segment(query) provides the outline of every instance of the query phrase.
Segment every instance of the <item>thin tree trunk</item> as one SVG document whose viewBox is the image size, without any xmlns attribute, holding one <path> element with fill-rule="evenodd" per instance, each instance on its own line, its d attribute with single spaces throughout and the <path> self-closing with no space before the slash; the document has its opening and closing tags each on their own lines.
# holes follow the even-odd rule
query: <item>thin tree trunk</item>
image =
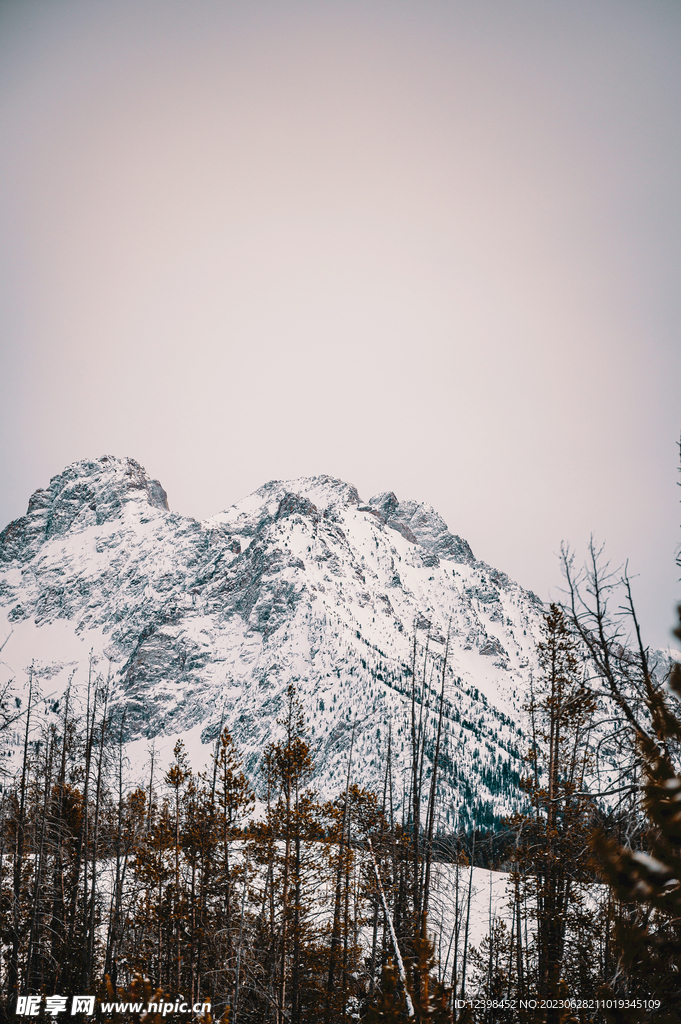
<svg viewBox="0 0 681 1024">
<path fill-rule="evenodd" d="M 435 810 L 437 790 L 437 780 L 443 717 L 445 681 L 451 630 L 451 620 L 450 618 L 442 670 L 442 678 L 437 733 L 429 800 L 427 819 L 426 854 L 426 865 L 423 898 L 423 920 L 426 920 L 429 902 L 431 865 L 433 848 L 433 837 Z M 421 937 L 425 938 L 425 934 Z"/>
<path fill-rule="evenodd" d="M 517 955 L 516 959 L 517 967 L 517 981 L 519 998 L 523 999 L 525 995 L 524 973 L 523 966 L 523 948 L 521 919 L 520 876 L 518 871 L 515 877 L 514 918 L 516 927 L 517 943 Z"/>
<path fill-rule="evenodd" d="M 62 852 L 62 828 L 66 770 L 66 756 L 69 715 L 70 692 L 75 669 L 71 674 L 66 691 L 61 760 L 57 786 L 57 797 L 55 821 L 55 858 L 53 876 L 52 920 L 50 925 L 52 962 L 56 965 L 55 978 L 55 987 L 64 975 L 69 976 L 71 966 L 68 947 L 65 951 L 65 897 Z"/>
<path fill-rule="evenodd" d="M 349 792 L 356 717 L 353 725 L 347 771 L 344 807 L 338 855 L 338 867 L 336 877 L 334 908 L 334 916 L 329 957 L 329 964 L 325 1010 L 325 1024 L 329 1024 L 330 1020 L 332 995 L 335 985 L 335 973 L 337 950 L 340 943 L 340 934 L 341 926 L 340 922 L 342 891 L 342 875 L 346 828 L 348 815 Z"/>
<path fill-rule="evenodd" d="M 416 714 L 416 674 L 417 634 L 415 625 L 412 658 L 411 732 L 412 744 L 411 803 L 412 813 L 412 847 L 413 869 L 413 909 L 414 927 L 420 919 L 420 894 L 419 890 L 420 874 L 419 868 L 420 862 L 419 836 L 420 824 L 420 796 L 418 782 L 419 744 L 421 723 L 420 719 L 417 733 Z M 421 698 L 421 714 L 423 706 L 423 692 Z"/>
<path fill-rule="evenodd" d="M 89 921 L 87 926 L 85 938 L 86 942 L 86 953 L 83 966 L 83 983 L 88 989 L 91 982 L 91 974 L 94 962 L 95 928 L 96 895 L 97 887 L 97 868 L 99 825 L 99 817 L 101 797 L 105 742 L 107 726 L 107 711 L 110 680 L 110 666 L 104 696 L 99 741 L 100 748 L 98 761 L 93 828 L 92 855 L 92 871 L 90 895 Z"/>
<path fill-rule="evenodd" d="M 73 950 L 75 943 L 75 934 L 78 912 L 78 892 L 80 881 L 80 873 L 84 850 L 87 865 L 88 824 L 89 818 L 89 786 L 92 746 L 94 737 L 94 720 L 95 708 L 90 722 L 90 704 L 93 658 L 93 654 L 90 650 L 86 712 L 85 767 L 83 799 L 83 816 L 79 829 L 72 884 L 69 914 L 68 946 Z M 86 866 L 84 882 L 84 904 L 87 905 L 87 866 Z"/>
<path fill-rule="evenodd" d="M 294 901 L 292 974 L 291 981 L 291 1024 L 300 1024 L 300 962 L 301 952 L 300 929 L 301 889 L 301 859 L 300 824 L 297 819 L 294 844 Z M 298 816 L 298 806 L 299 802 L 298 789 L 296 784 L 296 820 Z"/>
<path fill-rule="evenodd" d="M 465 998 L 465 993 L 469 928 L 474 863 L 475 847 L 475 830 L 474 828 L 473 835 L 468 894 L 467 899 L 466 923 L 465 925 L 463 955 L 462 974 L 461 999 Z"/>
<path fill-rule="evenodd" d="M 115 957 L 118 941 L 120 937 L 120 922 L 123 894 L 123 886 L 127 856 L 123 849 L 122 821 L 124 800 L 123 779 L 123 741 L 125 714 L 123 712 L 119 733 L 118 797 L 118 805 L 116 839 L 116 860 L 114 885 L 110 903 L 109 924 L 105 956 L 105 962 L 104 975 L 110 975 Z"/>
<path fill-rule="evenodd" d="M 37 938 L 39 908 L 41 899 L 42 874 L 46 827 L 48 815 L 48 809 L 51 786 L 52 754 L 53 742 L 48 739 L 46 743 L 44 792 L 40 838 L 37 847 L 37 854 L 34 887 L 34 893 L 26 968 L 26 990 L 39 991 L 40 986 L 36 978 L 32 977 L 32 964 L 34 948 Z M 2 875 L 0 870 L 0 880 Z"/>
<path fill-rule="evenodd" d="M 393 948 L 398 966 L 399 975 L 404 989 L 406 1006 L 409 1017 L 415 1017 L 414 1008 L 409 994 L 406 973 L 400 951 L 392 921 L 389 914 L 384 892 L 370 839 L 368 845 L 380 896 L 383 906 L 385 916 L 390 932 Z"/>
<path fill-rule="evenodd" d="M 240 975 L 242 948 L 245 900 L 247 889 L 247 871 L 246 864 L 244 861 L 244 880 L 241 907 L 240 923 L 237 956 L 235 987 L 234 1011 L 232 1024 L 237 1024 L 239 997 Z"/>
<path fill-rule="evenodd" d="M 378 931 L 379 909 L 380 903 L 377 897 L 374 902 L 374 909 L 372 935 L 372 949 L 370 969 L 370 981 L 371 991 L 373 992 L 375 987 L 376 959 Z M 382 825 L 385 819 L 386 803 L 388 784 L 388 776 L 390 765 L 390 731 L 389 729 L 388 748 L 388 755 L 386 763 L 386 770 L 384 778 L 384 782 L 381 811 L 381 819 Z"/>
</svg>

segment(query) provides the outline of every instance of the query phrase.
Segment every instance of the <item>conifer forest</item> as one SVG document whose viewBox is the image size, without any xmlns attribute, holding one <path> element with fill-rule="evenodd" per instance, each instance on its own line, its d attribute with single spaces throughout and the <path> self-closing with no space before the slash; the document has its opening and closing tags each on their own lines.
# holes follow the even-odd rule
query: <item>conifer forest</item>
<svg viewBox="0 0 681 1024">
<path fill-rule="evenodd" d="M 16 1020 L 20 997 L 39 995 L 35 1019 L 59 1019 L 46 1000 L 55 995 L 94 994 L 99 1021 L 162 1020 L 166 1003 L 188 1007 L 171 1018 L 251 1024 L 337 1024 L 409 1021 L 487 1023 L 681 1022 L 681 667 L 666 665 L 645 646 L 626 574 L 611 573 L 593 546 L 582 571 L 565 551 L 566 601 L 548 608 L 537 656 L 539 672 L 527 678 L 522 811 L 485 829 L 446 830 L 437 790 L 445 684 L 425 692 L 427 653 L 414 642 L 410 675 L 402 683 L 409 691 L 410 776 L 398 787 L 387 743 L 380 791 L 368 791 L 354 772 L 351 746 L 344 778 L 333 800 L 322 800 L 313 788 L 314 757 L 294 684 L 289 685 L 279 721 L 284 738 L 267 746 L 257 786 L 249 781 L 228 728 L 221 729 L 208 769 L 197 772 L 180 740 L 167 771 L 155 767 L 152 747 L 148 774 L 132 789 L 125 784 L 124 720 L 111 717 L 107 676 L 92 662 L 84 712 L 64 695 L 57 724 L 38 726 L 31 700 L 18 713 L 9 690 L 3 695 L 2 726 L 22 731 L 20 771 L 3 779 L 0 815 L 0 999 L 4 1020 Z M 503 913 L 473 911 L 475 881 L 491 870 L 503 880 Z"/>
<path fill-rule="evenodd" d="M 0 0 L 0 1024 L 681 1024 L 681 0 Z"/>
</svg>

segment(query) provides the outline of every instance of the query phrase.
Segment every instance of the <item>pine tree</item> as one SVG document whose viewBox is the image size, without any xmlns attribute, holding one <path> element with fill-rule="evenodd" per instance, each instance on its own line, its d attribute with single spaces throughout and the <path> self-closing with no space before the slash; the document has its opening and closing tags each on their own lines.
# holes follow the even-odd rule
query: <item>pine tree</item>
<svg viewBox="0 0 681 1024">
<path fill-rule="evenodd" d="M 591 762 L 589 736 L 597 703 L 583 685 L 577 643 L 570 630 L 562 609 L 553 604 L 544 619 L 544 636 L 538 647 L 541 677 L 531 684 L 527 709 L 532 743 L 526 759 L 531 771 L 523 783 L 533 810 L 516 816 L 511 822 L 516 834 L 515 869 L 512 875 L 515 942 L 516 984 L 546 1000 L 557 1000 L 567 974 L 572 970 L 576 935 L 584 944 L 584 909 L 592 880 L 589 864 L 589 841 L 594 804 L 584 788 Z M 530 948 L 522 949 L 521 908 L 536 918 L 536 929 Z M 561 1020 L 558 1008 L 547 1012 L 547 1024 Z"/>
<path fill-rule="evenodd" d="M 212 969 L 213 992 L 218 981 L 229 992 L 228 1001 L 235 1017 L 238 1010 L 247 873 L 247 863 L 243 853 L 245 820 L 254 807 L 253 791 L 243 772 L 240 757 L 229 731 L 225 726 L 218 737 L 209 788 L 205 785 L 202 804 L 204 821 L 211 827 L 205 832 L 200 890 L 201 911 L 205 932 L 200 951 L 201 961 L 197 970 L 200 975 L 204 967 L 204 955 L 208 953 L 207 942 L 211 944 L 211 958 L 220 967 Z M 231 852 L 235 845 L 243 854 L 236 861 Z M 241 893 L 241 908 L 235 895 L 238 886 Z M 214 846 L 209 845 L 212 833 Z"/>
<path fill-rule="evenodd" d="M 315 1019 L 314 1014 L 320 1005 L 319 936 L 311 921 L 310 908 L 319 880 L 319 857 L 313 843 L 322 838 L 315 795 L 308 787 L 314 768 L 309 742 L 305 739 L 303 714 L 294 685 L 287 688 L 283 715 L 277 720 L 284 730 L 284 740 L 269 745 L 265 752 L 264 763 L 268 792 L 268 805 L 264 821 L 252 824 L 249 853 L 261 868 L 264 885 L 258 892 L 261 909 L 257 923 L 260 964 L 259 970 L 262 1019 L 281 1024 L 287 1019 L 296 1024 Z"/>
<path fill-rule="evenodd" d="M 666 687 L 677 699 L 667 697 L 664 690 L 646 672 L 647 700 L 653 735 L 640 729 L 637 738 L 645 775 L 643 807 L 648 825 L 644 835 L 647 851 L 623 846 L 601 832 L 594 837 L 594 847 L 600 858 L 603 875 L 621 902 L 621 908 L 617 917 L 616 940 L 622 977 L 617 978 L 609 991 L 604 987 L 604 995 L 623 995 L 661 1002 L 660 1012 L 652 1018 L 670 1024 L 681 1021 L 681 842 L 681 773 L 678 769 L 678 754 L 681 747 L 681 664 L 675 663 L 671 669 Z M 623 1023 L 650 1020 L 648 1012 L 636 1009 L 622 1012 L 619 1018 Z M 674 634 L 681 639 L 680 624 Z"/>
<path fill-rule="evenodd" d="M 170 989 L 172 984 L 168 959 L 169 941 L 168 931 L 172 921 L 172 900 L 169 893 L 172 887 L 173 871 L 172 862 L 174 831 L 169 804 L 165 800 L 158 812 L 148 821 L 146 834 L 141 838 L 134 850 L 133 870 L 139 891 L 139 896 L 134 914 L 134 920 L 139 936 L 136 948 L 131 958 L 133 969 L 155 977 L 158 986 Z"/>
<path fill-rule="evenodd" d="M 174 749 L 174 760 L 165 776 L 165 782 L 174 792 L 174 853 L 171 920 L 173 931 L 174 953 L 174 970 L 171 984 L 174 991 L 179 995 L 182 987 L 182 937 L 188 910 L 187 901 L 181 884 L 180 867 L 182 850 L 181 845 L 181 815 L 182 791 L 191 779 L 192 773 L 188 763 L 183 741 L 178 739 Z"/>
<path fill-rule="evenodd" d="M 407 987 L 406 991 L 399 981 L 398 973 L 391 960 L 384 968 L 380 992 L 370 1006 L 365 1020 L 370 1024 L 413 1021 L 417 1024 L 424 1022 L 431 1024 L 452 1024 L 454 1019 L 450 1007 L 450 993 L 433 975 L 435 961 L 432 944 L 426 936 L 426 923 L 423 919 L 413 938 L 414 957 L 407 967 Z M 472 1016 L 468 1007 L 459 1018 L 460 1024 L 470 1024 Z"/>
</svg>

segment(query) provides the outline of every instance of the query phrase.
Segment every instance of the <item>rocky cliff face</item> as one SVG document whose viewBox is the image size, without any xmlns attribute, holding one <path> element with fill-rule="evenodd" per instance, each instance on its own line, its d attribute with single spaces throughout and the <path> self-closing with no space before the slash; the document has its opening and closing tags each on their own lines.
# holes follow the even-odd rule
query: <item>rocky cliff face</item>
<svg viewBox="0 0 681 1024">
<path fill-rule="evenodd" d="M 466 541 L 452 534 L 432 507 L 381 493 L 364 504 L 353 486 L 327 476 L 270 482 L 232 507 L 202 523 L 169 511 L 165 491 L 132 459 L 105 458 L 73 464 L 31 497 L 27 514 L 0 533 L 0 642 L 6 637 L 4 673 L 17 676 L 34 659 L 45 690 L 58 693 L 73 667 L 85 676 L 88 651 L 110 659 L 114 715 L 124 718 L 128 740 L 197 731 L 205 743 L 215 737 L 222 721 L 230 726 L 256 782 L 263 749 L 279 732 L 277 721 L 287 684 L 296 683 L 315 750 L 318 788 L 335 793 L 345 769 L 354 720 L 356 779 L 382 790 L 388 732 L 392 730 L 393 773 L 400 792 L 410 747 L 408 723 L 411 647 L 416 630 L 419 688 L 430 729 L 436 712 L 435 690 L 450 630 L 442 783 L 443 813 L 450 823 L 474 813 L 481 821 L 514 807 L 513 785 L 524 741 L 515 720 L 537 639 L 543 606 L 536 597 L 474 557 Z"/>
</svg>

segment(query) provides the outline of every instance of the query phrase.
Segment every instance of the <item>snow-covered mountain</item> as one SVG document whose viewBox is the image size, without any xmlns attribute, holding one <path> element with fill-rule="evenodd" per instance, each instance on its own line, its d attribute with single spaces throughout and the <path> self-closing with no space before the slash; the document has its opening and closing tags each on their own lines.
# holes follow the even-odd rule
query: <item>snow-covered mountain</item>
<svg viewBox="0 0 681 1024">
<path fill-rule="evenodd" d="M 389 725 L 392 729 L 394 787 L 398 798 L 404 789 L 410 749 L 411 648 L 416 630 L 419 690 L 428 645 L 424 712 L 432 734 L 447 630 L 452 631 L 447 668 L 445 728 L 440 787 L 445 822 L 475 818 L 481 822 L 511 810 L 525 741 L 517 723 L 541 622 L 542 602 L 502 573 L 477 560 L 466 541 L 452 534 L 433 507 L 383 492 L 364 503 L 353 486 L 328 476 L 269 482 L 229 509 L 201 523 L 169 510 L 165 490 L 133 459 L 104 458 L 72 464 L 31 497 L 26 515 L 0 533 L 0 641 L 4 675 L 22 683 L 27 666 L 34 661 L 43 692 L 57 699 L 74 667 L 81 682 L 86 678 L 89 652 L 111 664 L 114 713 L 124 718 L 131 751 L 141 738 L 186 733 L 210 742 L 224 721 L 230 728 L 255 782 L 265 745 L 282 732 L 277 723 L 288 683 L 295 682 L 315 752 L 318 790 L 337 793 L 345 776 L 351 732 L 356 719 L 353 777 L 382 792 Z"/>
</svg>

